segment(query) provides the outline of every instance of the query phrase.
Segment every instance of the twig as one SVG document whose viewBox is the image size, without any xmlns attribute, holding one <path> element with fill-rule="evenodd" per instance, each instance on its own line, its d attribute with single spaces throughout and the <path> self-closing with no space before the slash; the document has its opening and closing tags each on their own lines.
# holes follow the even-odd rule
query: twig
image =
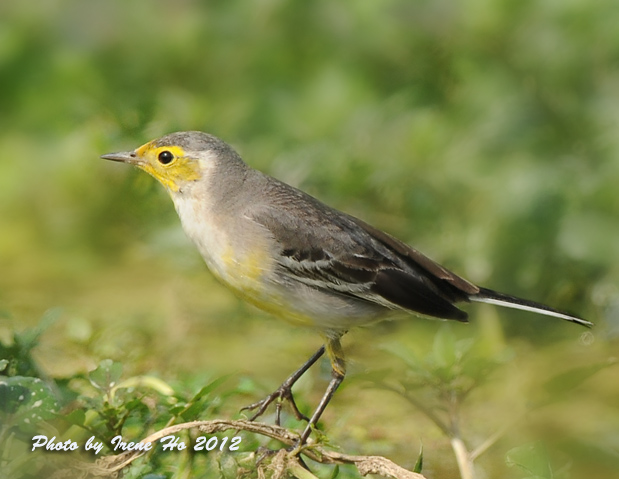
<svg viewBox="0 0 619 479">
<path fill-rule="evenodd" d="M 361 456 L 344 454 L 329 450 L 317 444 L 310 440 L 309 444 L 291 452 L 284 449 L 278 451 L 271 462 L 270 468 L 273 478 L 282 477 L 287 472 L 299 477 L 312 477 L 303 475 L 302 471 L 308 472 L 302 468 L 297 457 L 297 453 L 301 453 L 312 460 L 324 464 L 354 464 L 362 476 L 369 474 L 377 474 L 386 478 L 399 479 L 425 479 L 423 475 L 409 471 L 381 456 Z M 156 432 L 141 440 L 141 443 L 153 443 L 166 436 L 190 429 L 197 429 L 202 433 L 211 434 L 228 430 L 241 430 L 265 436 L 279 441 L 287 446 L 294 446 L 300 435 L 281 427 L 243 420 L 212 420 L 210 421 L 196 421 L 170 426 Z M 140 451 L 129 451 L 117 455 L 104 457 L 98 460 L 93 464 L 75 464 L 76 468 L 84 472 L 79 479 L 105 478 L 105 479 L 118 477 L 121 471 L 144 453 Z"/>
</svg>

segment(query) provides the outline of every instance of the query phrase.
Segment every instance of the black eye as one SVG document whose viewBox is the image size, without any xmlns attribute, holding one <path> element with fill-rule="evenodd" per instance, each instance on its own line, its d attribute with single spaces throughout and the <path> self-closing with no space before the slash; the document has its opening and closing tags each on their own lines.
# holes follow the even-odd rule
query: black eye
<svg viewBox="0 0 619 479">
<path fill-rule="evenodd" d="M 158 154 L 158 160 L 161 164 L 166 165 L 170 163 L 171 163 L 174 158 L 174 155 L 170 152 L 171 151 L 165 150 Z"/>
</svg>

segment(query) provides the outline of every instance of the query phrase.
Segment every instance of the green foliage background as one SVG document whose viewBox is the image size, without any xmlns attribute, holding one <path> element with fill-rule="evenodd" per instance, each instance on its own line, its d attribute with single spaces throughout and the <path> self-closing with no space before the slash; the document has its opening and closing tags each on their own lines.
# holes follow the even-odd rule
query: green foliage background
<svg viewBox="0 0 619 479">
<path fill-rule="evenodd" d="M 235 145 L 247 162 L 397 236 L 475 282 L 573 311 L 597 323 L 591 334 L 567 324 L 522 313 L 470 306 L 472 326 L 453 325 L 451 331 L 460 338 L 477 337 L 492 354 L 511 351 L 510 363 L 472 398 L 465 416 L 473 442 L 489 422 L 498 427 L 531 398 L 537 384 L 569 368 L 604 363 L 616 356 L 619 333 L 619 10 L 615 0 L 524 1 L 456 0 L 314 1 L 55 1 L 21 2 L 0 2 L 0 340 L 10 344 L 13 332 L 35 325 L 49 307 L 62 307 L 61 317 L 44 335 L 34 354 L 40 368 L 51 378 L 67 378 L 90 371 L 104 358 L 121 361 L 128 375 L 150 373 L 185 385 L 232 372 L 260 384 L 244 397 L 230 399 L 229 414 L 271 389 L 319 345 L 319 338 L 280 323 L 244 305 L 211 278 L 197 253 L 183 236 L 170 200 L 151 177 L 98 159 L 100 154 L 132 148 L 170 131 L 196 129 L 210 132 Z M 345 343 L 351 357 L 351 376 L 323 419 L 328 436 L 351 453 L 385 454 L 411 469 L 422 441 L 427 477 L 455 477 L 455 463 L 440 432 L 402 398 L 379 388 L 364 388 L 363 375 L 385 369 L 397 381 L 398 361 L 384 351 L 396 342 L 420 351 L 432 341 L 440 324 L 414 318 L 352 333 Z M 559 407 L 544 410 L 515 427 L 477 463 L 487 477 L 509 477 L 504 458 L 507 449 L 540 438 L 551 443 L 574 477 L 608 477 L 619 469 L 619 382 L 612 366 L 570 390 Z M 300 387 L 307 410 L 318 400 L 326 374 L 311 375 Z"/>
</svg>

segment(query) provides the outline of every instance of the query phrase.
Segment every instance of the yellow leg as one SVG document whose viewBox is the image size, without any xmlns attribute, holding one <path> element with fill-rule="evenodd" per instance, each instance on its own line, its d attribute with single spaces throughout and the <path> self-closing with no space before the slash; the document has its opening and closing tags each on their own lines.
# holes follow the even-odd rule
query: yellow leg
<svg viewBox="0 0 619 479">
<path fill-rule="evenodd" d="M 267 408 L 272 402 L 276 401 L 276 422 L 279 426 L 280 420 L 281 403 L 285 400 L 289 401 L 295 414 L 298 419 L 307 419 L 308 423 L 300 438 L 298 446 L 304 445 L 335 392 L 343 380 L 346 372 L 345 356 L 340 341 L 340 337 L 325 337 L 325 345 L 318 350 L 303 366 L 296 371 L 273 393 L 268 396 L 264 399 L 242 409 L 245 410 L 258 410 L 250 420 L 254 420 L 259 416 L 263 414 Z M 330 360 L 332 368 L 332 378 L 318 406 L 309 420 L 299 411 L 294 401 L 291 390 L 293 385 L 324 353 L 326 352 Z"/>
<path fill-rule="evenodd" d="M 311 433 L 313 428 L 316 424 L 339 386 L 344 379 L 346 370 L 345 362 L 345 358 L 339 337 L 335 338 L 327 338 L 326 346 L 326 351 L 330 359 L 332 367 L 332 378 L 320 402 L 300 438 L 299 445 L 303 445 L 307 440 Z"/>
<path fill-rule="evenodd" d="M 339 337 L 334 339 L 332 338 L 328 338 L 325 345 L 327 354 L 330 360 L 333 372 L 341 376 L 345 376 L 346 370 L 345 357 L 341 343 Z"/>
</svg>

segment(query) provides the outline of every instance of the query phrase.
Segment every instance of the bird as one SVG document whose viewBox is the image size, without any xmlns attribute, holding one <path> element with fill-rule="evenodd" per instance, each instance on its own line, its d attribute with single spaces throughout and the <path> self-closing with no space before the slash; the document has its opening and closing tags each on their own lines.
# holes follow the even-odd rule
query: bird
<svg viewBox="0 0 619 479">
<path fill-rule="evenodd" d="M 406 311 L 417 316 L 468 322 L 468 314 L 457 306 L 461 303 L 481 302 L 555 317 L 588 327 L 592 326 L 591 322 L 543 304 L 478 286 L 447 269 L 407 244 L 355 217 L 333 208 L 304 192 L 249 166 L 230 145 L 213 135 L 197 131 L 173 132 L 132 150 L 102 155 L 103 159 L 127 163 L 146 171 L 163 185 L 171 197 L 185 233 L 194 243 L 213 275 L 244 300 L 297 326 L 313 329 L 322 336 L 323 345 L 271 395 L 244 408 L 256 412 L 250 419 L 255 421 L 274 401 L 279 425 L 282 402 L 288 401 L 296 417 L 308 421 L 298 443 L 305 443 L 346 374 L 346 362 L 340 339 L 349 329 L 389 318 Z M 331 379 L 317 407 L 309 418 L 299 411 L 292 394 L 292 385 L 326 353 L 331 363 Z"/>
</svg>

